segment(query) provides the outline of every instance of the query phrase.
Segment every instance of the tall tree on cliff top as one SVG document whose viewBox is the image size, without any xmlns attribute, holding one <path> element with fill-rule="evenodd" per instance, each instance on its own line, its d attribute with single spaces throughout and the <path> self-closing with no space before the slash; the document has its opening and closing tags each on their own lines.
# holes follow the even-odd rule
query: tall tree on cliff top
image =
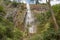
<svg viewBox="0 0 60 40">
<path fill-rule="evenodd" d="M 31 1 L 35 1 L 36 6 L 38 3 L 39 5 L 39 0 L 29 0 Z"/>
<path fill-rule="evenodd" d="M 39 4 L 39 0 L 36 0 L 36 5 Z"/>
</svg>

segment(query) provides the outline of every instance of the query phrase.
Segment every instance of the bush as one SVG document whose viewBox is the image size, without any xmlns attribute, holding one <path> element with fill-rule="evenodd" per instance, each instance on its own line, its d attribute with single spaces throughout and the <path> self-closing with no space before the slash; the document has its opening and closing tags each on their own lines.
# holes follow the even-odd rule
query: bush
<svg viewBox="0 0 60 40">
<path fill-rule="evenodd" d="M 4 7 L 0 5 L 0 17 L 2 17 L 6 14 L 4 10 Z"/>
<path fill-rule="evenodd" d="M 44 32 L 44 36 L 43 39 L 46 40 L 60 40 L 60 32 L 58 31 L 59 32 L 55 32 L 53 28 L 49 28 L 48 31 Z"/>
<path fill-rule="evenodd" d="M 55 13 L 59 10 L 60 10 L 60 4 L 59 4 L 52 6 L 52 7 Z"/>
<path fill-rule="evenodd" d="M 16 2 L 12 2 L 12 5 L 13 7 L 17 7 L 18 3 Z"/>
<path fill-rule="evenodd" d="M 42 36 L 39 34 L 37 34 L 33 36 L 28 40 L 42 40 Z"/>
<path fill-rule="evenodd" d="M 22 32 L 16 28 L 14 29 L 13 29 L 10 27 L 2 26 L 4 25 L 0 24 L 0 40 L 4 40 L 2 39 L 7 40 L 5 39 L 14 40 L 22 40 Z"/>
<path fill-rule="evenodd" d="M 18 29 L 14 27 L 13 23 L 7 20 L 8 19 L 0 18 L 1 19 L 0 22 L 0 40 L 22 40 L 22 32 Z"/>
<path fill-rule="evenodd" d="M 3 12 L 4 10 L 3 6 L 0 6 L 0 12 Z"/>
<path fill-rule="evenodd" d="M 4 0 L 4 4 L 8 5 L 8 4 L 12 2 L 9 0 Z"/>
<path fill-rule="evenodd" d="M 13 32 L 14 38 L 14 40 L 22 40 L 22 36 L 23 34 L 19 29 L 15 28 L 14 28 Z"/>
</svg>

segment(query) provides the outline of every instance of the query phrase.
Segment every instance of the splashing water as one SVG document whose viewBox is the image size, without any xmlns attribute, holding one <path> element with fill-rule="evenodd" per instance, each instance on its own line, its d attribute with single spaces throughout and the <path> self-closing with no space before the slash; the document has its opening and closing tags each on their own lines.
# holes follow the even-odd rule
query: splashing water
<svg viewBox="0 0 60 40">
<path fill-rule="evenodd" d="M 31 12 L 29 3 L 26 3 L 27 10 L 26 21 L 25 20 L 26 24 L 26 28 L 27 26 L 29 30 L 29 33 L 36 33 L 34 22 L 34 19 Z"/>
</svg>

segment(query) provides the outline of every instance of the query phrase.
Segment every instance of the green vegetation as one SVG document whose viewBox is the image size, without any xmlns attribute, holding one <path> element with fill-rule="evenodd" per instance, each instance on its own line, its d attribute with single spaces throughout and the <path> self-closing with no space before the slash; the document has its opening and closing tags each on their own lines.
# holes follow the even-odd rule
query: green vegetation
<svg viewBox="0 0 60 40">
<path fill-rule="evenodd" d="M 36 18 L 36 21 L 35 22 L 37 26 L 37 33 L 36 34 L 33 34 L 33 36 L 30 37 L 28 40 L 60 40 L 60 27 L 59 27 L 59 30 L 56 32 L 54 28 L 55 27 L 51 17 L 51 12 L 50 11 L 48 11 L 44 13 L 36 13 L 36 14 L 34 14 L 35 18 Z M 14 22 L 13 22 L 13 17 L 10 18 L 8 17 L 8 19 L 6 19 L 4 18 L 7 13 L 6 13 L 6 10 L 4 8 L 5 8 L 5 6 L 0 5 L 0 40 L 23 40 L 24 37 L 22 36 L 25 35 L 24 32 L 21 31 L 21 29 L 18 28 L 23 26 L 20 26 L 20 25 L 23 25 L 24 26 L 23 22 L 22 24 L 19 24 L 19 27 L 15 27 Z M 9 2 L 13 4 L 11 4 L 10 8 L 19 8 L 18 5 L 20 5 L 20 9 L 19 9 L 20 11 L 17 13 L 20 14 L 19 18 L 21 15 L 25 15 L 25 14 L 23 14 L 23 11 L 26 11 L 24 9 L 27 9 L 25 8 L 23 3 L 10 2 L 10 1 L 8 2 L 8 1 L 5 1 L 5 3 L 9 5 Z M 60 4 L 57 4 L 57 5 L 52 6 L 52 8 L 55 14 L 54 15 L 55 15 L 58 24 L 60 26 Z M 23 19 L 23 16 L 20 19 Z M 19 21 L 22 21 L 22 20 L 19 20 Z M 45 4 L 46 5 L 46 4 Z M 17 15 L 18 16 L 18 15 Z M 18 23 L 19 23 L 19 22 Z M 29 25 L 28 26 L 29 26 Z"/>
<path fill-rule="evenodd" d="M 7 20 L 3 18 L 0 18 L 0 40 L 21 40 L 22 38 L 22 32 L 18 29 L 14 27 L 12 22 L 10 22 Z"/>
<path fill-rule="evenodd" d="M 13 21 L 12 23 L 10 20 L 4 18 L 4 17 L 6 14 L 4 10 L 4 7 L 2 6 L 0 6 L 0 40 L 22 40 L 22 33 L 18 28 L 14 27 Z M 10 17 L 10 19 L 11 19 L 11 18 Z"/>
<path fill-rule="evenodd" d="M 37 23 L 38 27 L 37 25 L 38 30 L 37 33 L 38 34 L 42 37 L 38 37 L 38 39 L 36 35 L 36 39 L 32 37 L 31 39 L 33 40 L 37 40 L 35 39 L 40 40 L 60 40 L 60 27 L 59 28 L 59 29 L 56 33 L 54 27 L 55 27 L 51 17 L 51 15 L 49 11 L 45 13 L 40 13 L 39 15 L 39 13 L 34 16 L 37 18 L 38 25 Z M 58 4 L 53 6 L 52 7 L 52 8 L 55 14 L 54 14 L 56 18 L 58 25 L 60 26 L 60 20 L 59 22 L 60 18 L 60 15 L 59 17 L 60 13 L 60 4 Z M 49 22 L 49 20 L 50 20 L 50 21 Z"/>
<path fill-rule="evenodd" d="M 17 7 L 18 3 L 14 2 L 12 4 L 13 7 Z"/>
<path fill-rule="evenodd" d="M 0 12 L 3 12 L 3 8 L 4 10 L 3 6 L 0 6 Z"/>
</svg>

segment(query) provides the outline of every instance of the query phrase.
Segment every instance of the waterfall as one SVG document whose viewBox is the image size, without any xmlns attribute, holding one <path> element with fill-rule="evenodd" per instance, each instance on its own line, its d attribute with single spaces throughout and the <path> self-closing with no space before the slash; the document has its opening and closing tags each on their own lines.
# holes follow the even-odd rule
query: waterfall
<svg viewBox="0 0 60 40">
<path fill-rule="evenodd" d="M 26 21 L 25 20 L 26 24 L 26 27 L 28 27 L 28 32 L 31 33 L 36 33 L 36 31 L 34 23 L 34 17 L 33 17 L 31 12 L 29 3 L 26 3 L 27 10 Z"/>
</svg>

